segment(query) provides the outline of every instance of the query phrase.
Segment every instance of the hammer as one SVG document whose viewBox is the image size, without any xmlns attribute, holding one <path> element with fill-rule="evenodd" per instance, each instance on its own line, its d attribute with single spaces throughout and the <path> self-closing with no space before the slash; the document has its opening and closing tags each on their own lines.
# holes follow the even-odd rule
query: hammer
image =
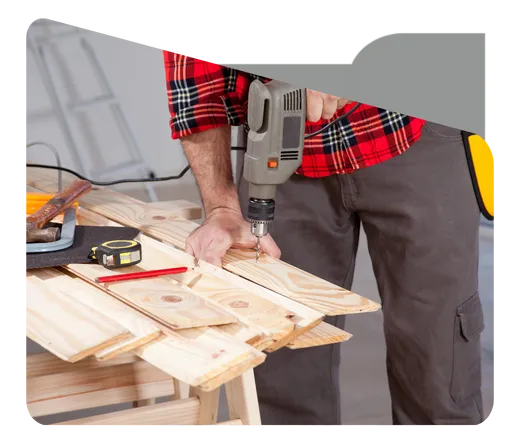
<svg viewBox="0 0 518 446">
<path fill-rule="evenodd" d="M 60 237 L 60 229 L 57 227 L 48 227 L 50 228 L 38 229 L 34 228 L 26 231 L 26 242 L 28 243 L 37 242 L 44 243 L 57 241 Z"/>
<path fill-rule="evenodd" d="M 91 190 L 91 183 L 85 180 L 75 180 L 71 185 L 61 192 L 58 193 L 34 213 L 27 217 L 26 222 L 26 242 L 52 242 L 58 240 L 60 235 L 59 228 L 44 228 L 50 221 L 76 202 L 79 198 Z"/>
</svg>

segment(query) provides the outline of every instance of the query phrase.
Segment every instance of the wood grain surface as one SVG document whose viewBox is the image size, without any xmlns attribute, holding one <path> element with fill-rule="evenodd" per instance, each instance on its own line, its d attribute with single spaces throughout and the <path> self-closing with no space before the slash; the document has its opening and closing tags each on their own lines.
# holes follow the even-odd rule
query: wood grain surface
<svg viewBox="0 0 518 446">
<path fill-rule="evenodd" d="M 44 280 L 28 272 L 26 283 L 26 300 L 27 304 L 26 319 L 26 333 L 29 338 L 41 345 L 62 359 L 70 362 L 74 362 L 127 339 L 132 336 L 131 332 L 116 322 L 67 294 L 62 292 L 56 292 L 47 285 Z"/>
<path fill-rule="evenodd" d="M 162 403 L 144 407 L 115 412 L 59 423 L 56 425 L 193 425 L 198 424 L 200 408 L 200 403 L 197 397 L 187 399 Z"/>
<path fill-rule="evenodd" d="M 290 342 L 287 347 L 291 349 L 296 349 L 313 347 L 330 344 L 343 342 L 349 340 L 352 336 L 351 334 L 325 322 L 323 322 L 311 330 L 301 335 Z"/>
<path fill-rule="evenodd" d="M 148 318 L 104 292 L 89 285 L 81 279 L 71 277 L 64 273 L 52 268 L 47 268 L 31 271 L 34 276 L 44 280 L 49 290 L 58 294 L 63 293 L 73 299 L 86 305 L 126 328 L 133 335 L 128 339 L 108 347 L 95 353 L 96 358 L 106 360 L 130 351 L 155 339 L 161 334 L 161 329 Z"/>
<path fill-rule="evenodd" d="M 247 249 L 229 249 L 223 260 L 223 268 L 327 315 L 351 314 L 378 310 L 380 305 L 364 297 L 335 285 L 283 262 L 262 254 L 259 263 L 255 263 L 255 251 Z M 143 208 L 146 204 L 104 188 L 101 194 L 94 190 L 80 200 L 80 205 L 122 224 L 138 228 L 145 234 L 183 249 L 187 238 L 192 231 L 198 227 L 197 223 L 176 217 L 165 217 L 161 219 L 150 219 Z M 54 190 L 56 181 L 46 173 L 28 168 L 27 176 L 28 184 L 44 191 Z M 138 212 L 139 202 L 143 209 Z M 131 206 L 126 205 L 131 201 Z"/>
<path fill-rule="evenodd" d="M 83 371 L 73 371 L 56 374 L 35 377 L 27 379 L 27 405 L 30 413 L 34 417 L 114 404 L 170 395 L 174 394 L 174 385 L 172 377 L 149 364 L 143 361 L 133 363 L 123 364 L 107 367 L 102 367 L 91 370 L 87 373 Z"/>
<path fill-rule="evenodd" d="M 237 318 L 200 296 L 194 294 L 188 290 L 163 278 L 150 278 L 104 284 L 100 285 L 95 283 L 95 278 L 101 276 L 115 275 L 132 272 L 143 271 L 140 265 L 124 268 L 124 271 L 114 270 L 109 271 L 100 265 L 84 264 L 67 265 L 66 269 L 81 277 L 141 312 L 173 329 L 183 329 L 187 328 L 226 324 L 237 321 Z"/>
<path fill-rule="evenodd" d="M 218 332 L 208 327 L 174 332 L 157 341 L 137 349 L 133 352 L 141 358 L 181 381 L 191 386 L 199 386 L 214 378 L 219 376 L 222 384 L 237 376 L 241 370 L 247 370 L 264 362 L 266 355 L 247 344 L 236 342 L 223 333 Z M 214 386 L 206 386 L 205 390 L 212 390 Z M 239 371 L 235 366 L 240 366 Z"/>
</svg>

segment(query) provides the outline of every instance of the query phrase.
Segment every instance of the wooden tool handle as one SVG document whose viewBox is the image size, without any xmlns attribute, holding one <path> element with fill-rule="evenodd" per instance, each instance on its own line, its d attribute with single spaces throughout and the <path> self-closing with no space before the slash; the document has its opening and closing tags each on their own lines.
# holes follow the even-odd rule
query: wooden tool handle
<svg viewBox="0 0 518 446">
<path fill-rule="evenodd" d="M 35 228 L 39 229 L 43 227 L 55 217 L 64 211 L 68 207 L 78 200 L 78 198 L 87 193 L 91 188 L 91 182 L 84 180 L 75 180 L 71 185 L 61 192 L 57 194 L 33 214 L 27 217 L 27 230 Z"/>
</svg>

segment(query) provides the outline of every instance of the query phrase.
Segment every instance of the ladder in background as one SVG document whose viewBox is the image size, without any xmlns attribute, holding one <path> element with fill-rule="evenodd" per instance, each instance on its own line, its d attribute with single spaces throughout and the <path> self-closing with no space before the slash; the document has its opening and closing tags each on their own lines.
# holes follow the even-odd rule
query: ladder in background
<svg viewBox="0 0 518 446">
<path fill-rule="evenodd" d="M 46 91 L 51 102 L 51 110 L 47 112 L 38 112 L 26 115 L 28 120 L 40 118 L 51 113 L 57 120 L 78 171 L 87 177 L 101 181 L 116 174 L 118 178 L 133 172 L 142 177 L 151 178 L 155 177 L 145 156 L 138 144 L 122 110 L 120 103 L 116 97 L 96 55 L 92 46 L 85 37 L 82 29 L 46 20 L 38 20 L 32 24 L 27 34 L 27 47 L 32 53 Z M 93 165 L 90 150 L 99 146 L 88 115 L 100 107 L 109 107 L 125 145 L 125 149 L 129 156 L 129 161 L 111 167 L 95 168 L 86 167 Z M 59 44 L 70 39 L 78 39 L 80 46 L 83 51 L 101 90 L 101 94 L 87 99 L 81 99 L 71 72 L 59 50 Z M 58 72 L 68 97 L 64 97 L 63 91 L 58 88 L 56 80 L 52 73 L 49 55 L 55 63 L 55 68 Z M 144 183 L 150 201 L 159 201 L 151 183 Z M 74 123 L 89 147 L 86 151 L 81 149 L 81 144 L 73 130 Z M 68 29 L 57 33 L 51 32 L 53 24 Z M 34 30 L 41 31 L 41 35 L 35 35 Z"/>
</svg>

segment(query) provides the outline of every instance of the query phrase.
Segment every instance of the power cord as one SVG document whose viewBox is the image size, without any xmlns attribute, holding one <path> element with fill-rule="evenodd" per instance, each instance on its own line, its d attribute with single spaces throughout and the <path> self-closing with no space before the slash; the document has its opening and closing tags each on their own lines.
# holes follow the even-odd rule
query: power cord
<svg viewBox="0 0 518 446">
<path fill-rule="evenodd" d="M 61 183 L 61 171 L 67 172 L 83 180 L 89 181 L 92 185 L 103 186 L 108 186 L 125 183 L 130 183 L 153 182 L 174 180 L 181 179 L 190 169 L 190 165 L 187 165 L 179 174 L 165 177 L 160 177 L 125 179 L 104 182 L 91 180 L 75 171 L 71 169 L 61 166 L 61 162 L 57 150 L 51 145 L 45 142 L 37 141 L 27 145 L 27 148 L 39 144 L 44 145 L 54 152 L 57 162 L 57 166 L 30 163 L 26 164 L 27 167 L 52 169 L 59 171 L 59 183 Z M 345 114 L 334 120 L 318 130 L 310 134 L 304 135 L 305 140 L 318 135 L 337 123 L 349 117 L 361 104 L 359 102 Z M 242 147 L 232 146 L 230 150 L 236 150 L 243 151 L 247 149 Z"/>
<path fill-rule="evenodd" d="M 344 120 L 350 116 L 361 104 L 357 102 L 348 112 L 327 124 L 327 125 L 316 131 L 310 134 L 304 135 L 305 140 L 315 136 L 323 132 L 332 126 L 343 120 Z"/>
<path fill-rule="evenodd" d="M 34 146 L 41 145 L 47 148 L 53 153 L 56 160 L 56 164 L 60 169 L 62 167 L 61 163 L 61 159 L 57 150 L 52 144 L 44 142 L 45 141 L 36 141 L 29 143 L 26 147 L 27 149 Z M 61 190 L 62 182 L 62 174 L 61 170 L 59 170 L 58 175 L 58 190 Z"/>
<path fill-rule="evenodd" d="M 165 177 L 140 178 L 116 180 L 112 181 L 104 181 L 106 182 L 92 180 L 69 168 L 64 167 L 60 165 L 56 166 L 41 164 L 27 163 L 26 166 L 36 168 L 43 168 L 67 172 L 81 179 L 89 182 L 93 185 L 102 186 L 108 186 L 125 183 L 130 183 L 153 182 L 175 180 L 182 178 L 190 169 L 190 165 L 187 165 L 179 174 Z M 245 150 L 245 148 L 232 146 L 230 150 Z"/>
</svg>

